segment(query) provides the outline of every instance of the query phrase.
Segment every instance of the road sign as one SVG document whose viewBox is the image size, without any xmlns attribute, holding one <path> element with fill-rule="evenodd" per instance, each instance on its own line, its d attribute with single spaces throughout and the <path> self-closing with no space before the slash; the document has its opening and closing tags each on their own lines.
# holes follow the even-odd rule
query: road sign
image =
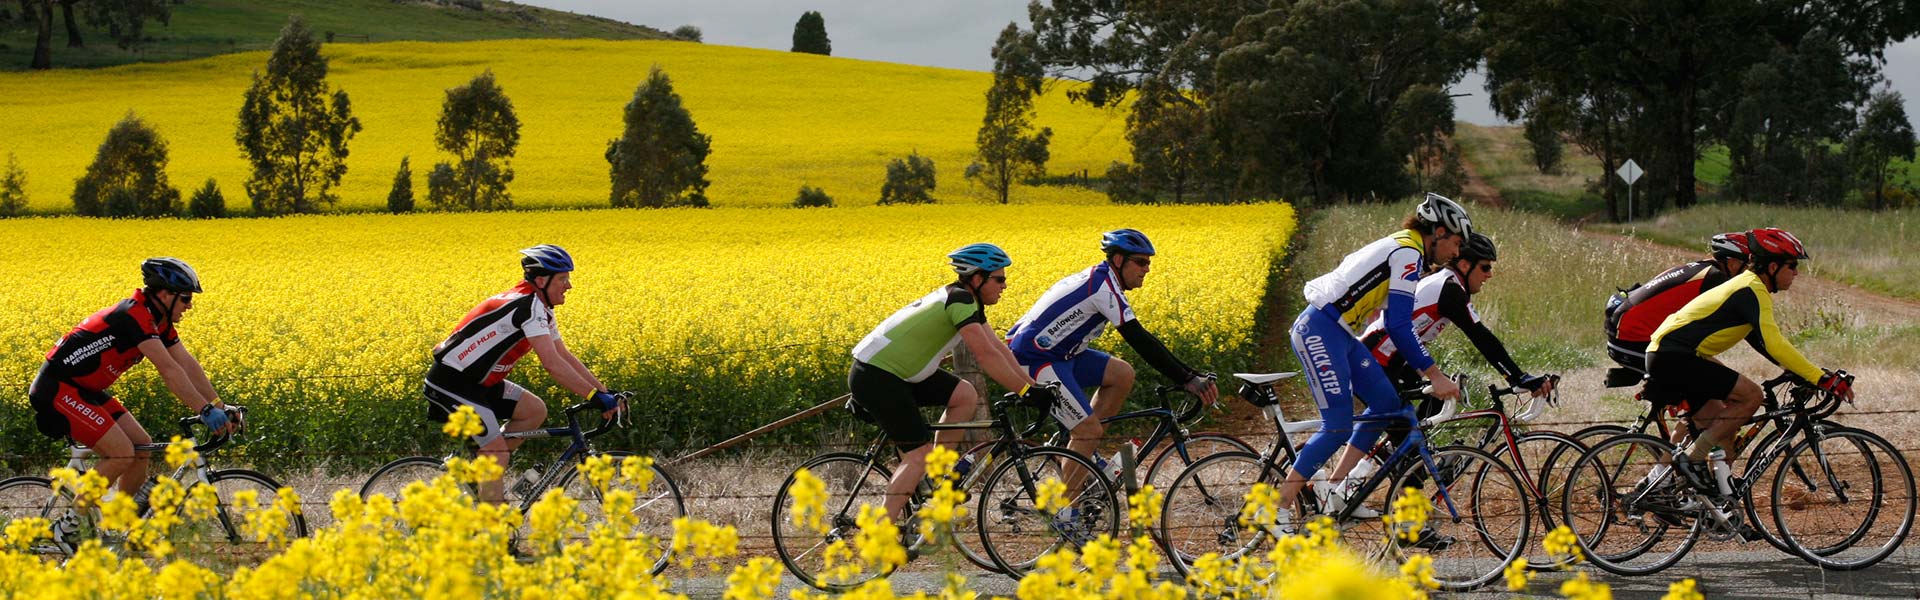
<svg viewBox="0 0 1920 600">
<path fill-rule="evenodd" d="M 1640 166 L 1631 159 L 1628 159 L 1616 172 L 1622 180 L 1630 186 L 1634 184 L 1644 173 Z"/>
</svg>

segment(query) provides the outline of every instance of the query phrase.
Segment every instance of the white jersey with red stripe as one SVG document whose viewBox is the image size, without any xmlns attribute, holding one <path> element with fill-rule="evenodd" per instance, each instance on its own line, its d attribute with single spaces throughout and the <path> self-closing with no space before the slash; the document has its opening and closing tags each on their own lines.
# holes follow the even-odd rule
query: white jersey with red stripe
<svg viewBox="0 0 1920 600">
<path fill-rule="evenodd" d="M 500 383 L 531 347 L 530 338 L 545 336 L 560 337 L 551 308 L 541 301 L 530 283 L 523 282 L 508 290 L 489 298 L 469 312 L 448 338 L 434 348 L 435 362 L 428 379 L 444 384 L 485 387 Z"/>
<path fill-rule="evenodd" d="M 1455 281 L 1456 273 L 1451 269 L 1443 268 L 1421 278 L 1414 291 L 1414 303 L 1411 319 L 1413 330 L 1422 344 L 1429 344 L 1443 331 L 1450 321 L 1441 314 L 1439 307 L 1442 292 L 1448 283 Z M 1386 335 L 1384 317 L 1377 316 L 1369 322 L 1361 337 L 1380 364 L 1385 365 L 1397 351 L 1391 337 Z M 1468 309 L 1477 322 L 1478 316 L 1468 303 Z"/>
</svg>

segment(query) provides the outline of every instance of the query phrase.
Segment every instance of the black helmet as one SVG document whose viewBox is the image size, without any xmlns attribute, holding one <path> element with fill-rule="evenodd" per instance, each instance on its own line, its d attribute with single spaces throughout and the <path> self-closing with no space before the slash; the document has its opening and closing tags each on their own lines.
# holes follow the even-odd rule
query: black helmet
<svg viewBox="0 0 1920 600">
<path fill-rule="evenodd" d="M 1462 245 L 1457 258 L 1462 260 L 1479 261 L 1489 261 L 1498 260 L 1497 249 L 1491 238 L 1479 232 L 1469 233 L 1466 243 Z"/>
<path fill-rule="evenodd" d="M 192 268 L 180 259 L 169 257 L 156 257 L 145 260 L 141 266 L 144 286 L 149 289 L 170 291 L 177 293 L 198 293 L 202 291 L 200 279 Z"/>
</svg>

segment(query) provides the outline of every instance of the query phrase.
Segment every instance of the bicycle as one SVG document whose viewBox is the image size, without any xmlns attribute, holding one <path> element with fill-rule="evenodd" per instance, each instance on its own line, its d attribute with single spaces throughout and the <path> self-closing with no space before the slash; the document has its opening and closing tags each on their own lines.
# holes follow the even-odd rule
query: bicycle
<svg viewBox="0 0 1920 600">
<path fill-rule="evenodd" d="M 1768 538 L 1789 553 L 1828 570 L 1857 570 L 1874 565 L 1896 550 L 1911 530 L 1915 511 L 1914 480 L 1904 457 L 1880 435 L 1826 421 L 1842 401 L 1788 373 L 1764 382 L 1763 413 L 1753 416 L 1729 449 L 1738 454 L 1757 430 L 1772 422 L 1777 428 L 1757 448 L 1740 477 L 1716 468 L 1716 493 L 1700 492 L 1670 471 L 1676 449 L 1664 439 L 1640 434 L 1621 434 L 1593 446 L 1574 463 L 1562 512 L 1591 562 L 1603 569 L 1628 576 L 1655 573 L 1681 560 L 1704 536 L 1715 541 Z M 1756 490 L 1765 490 L 1777 539 L 1752 527 L 1758 520 Z M 1792 384 L 1785 405 L 1779 400 L 1778 387 Z M 1808 510 L 1839 507 L 1813 516 Z M 1849 519 L 1848 510 L 1864 513 Z"/>
<path fill-rule="evenodd" d="M 1427 442 L 1427 430 L 1456 416 L 1457 401 L 1448 401 L 1437 415 L 1421 420 L 1409 405 L 1391 414 L 1355 417 L 1355 424 L 1371 422 L 1400 423 L 1410 427 L 1406 439 L 1393 450 L 1381 467 L 1368 473 L 1351 498 L 1328 516 L 1344 531 L 1342 538 L 1367 558 L 1403 560 L 1408 552 L 1426 552 L 1433 561 L 1434 577 L 1446 591 L 1473 590 L 1501 576 L 1504 567 L 1527 548 L 1531 508 L 1518 475 L 1492 455 L 1472 446 L 1455 445 L 1434 449 Z M 1160 525 L 1162 538 L 1168 541 L 1170 559 L 1183 575 L 1191 576 L 1194 560 L 1207 553 L 1230 560 L 1245 556 L 1287 532 L 1283 526 L 1260 526 L 1244 537 L 1240 520 L 1249 491 L 1258 484 L 1279 488 L 1297 457 L 1288 435 L 1320 430 L 1322 421 L 1286 422 L 1272 384 L 1294 373 L 1235 374 L 1245 382 L 1240 394 L 1269 414 L 1280 433 L 1272 448 L 1260 455 L 1227 451 L 1201 460 L 1182 473 L 1169 490 Z M 1391 531 L 1379 517 L 1356 517 L 1361 506 L 1375 501 L 1391 507 L 1409 488 L 1438 506 L 1414 542 L 1389 537 Z M 1323 513 L 1317 494 L 1301 493 L 1293 510 L 1304 517 Z M 1421 397 L 1424 393 L 1410 390 L 1402 399 Z M 1461 536 L 1480 543 L 1458 543 Z"/>
<path fill-rule="evenodd" d="M 1554 431 L 1528 431 L 1517 434 L 1512 429 L 1512 423 L 1536 420 L 1546 407 L 1557 404 L 1559 375 L 1546 375 L 1548 379 L 1556 384 L 1556 390 L 1545 397 L 1530 398 L 1526 409 L 1516 415 L 1507 415 L 1504 398 L 1531 392 L 1518 386 L 1500 387 L 1488 385 L 1489 408 L 1460 413 L 1448 419 L 1432 421 L 1435 426 L 1443 423 L 1488 419 L 1492 420 L 1475 447 L 1495 456 L 1511 460 L 1511 466 L 1524 484 L 1522 489 L 1537 515 L 1543 532 L 1550 532 L 1556 527 L 1553 513 L 1555 501 L 1564 495 L 1564 486 L 1555 485 L 1552 475 L 1556 457 L 1569 452 L 1575 458 L 1587 448 L 1572 436 Z M 1538 570 L 1559 568 L 1571 562 L 1571 556 L 1555 556 L 1545 548 L 1545 535 L 1537 537 L 1527 553 L 1528 567 Z M 1537 478 L 1528 465 L 1537 465 L 1539 469 Z"/>
<path fill-rule="evenodd" d="M 635 454 L 623 451 L 601 451 L 593 448 L 589 440 L 608 432 L 617 422 L 607 418 L 595 429 L 583 430 L 579 422 L 579 413 L 602 408 L 595 402 L 583 402 L 563 409 L 568 426 L 503 433 L 505 439 L 565 438 L 571 442 L 546 472 L 521 485 L 504 485 L 508 494 L 518 495 L 522 514 L 527 514 L 545 490 L 560 489 L 578 502 L 578 510 L 586 514 L 584 523 L 589 526 L 605 520 L 603 507 L 604 494 L 581 475 L 580 469 L 589 457 L 608 456 L 619 462 Z M 666 470 L 654 464 L 650 486 L 645 490 L 626 488 L 637 496 L 632 510 L 637 524 L 632 536 L 650 536 L 659 555 L 650 572 L 658 575 L 669 563 L 674 520 L 686 515 L 684 500 L 678 486 Z M 379 468 L 360 489 L 363 498 L 379 494 L 398 500 L 406 487 L 414 481 L 430 481 L 446 473 L 446 460 L 461 456 L 457 453 L 443 458 L 415 456 L 398 459 Z M 584 541 L 584 533 L 558 540 L 559 545 Z M 518 553 L 530 550 L 519 547 L 525 537 L 516 534 L 512 550 Z M 476 486 L 464 485 L 468 494 L 479 497 Z M 472 454 L 472 444 L 467 444 L 468 454 Z M 526 478 L 502 477 L 508 481 Z M 621 485 L 617 479 L 608 486 Z"/>
<path fill-rule="evenodd" d="M 209 466 L 207 456 L 227 444 L 235 434 L 213 435 L 209 439 L 192 447 L 199 456 L 175 469 L 172 476 L 187 491 L 201 485 L 211 485 L 218 500 L 210 520 L 197 522 L 183 512 L 182 518 L 187 520 L 176 529 L 174 534 L 180 545 L 197 546 L 252 544 L 265 541 L 260 537 L 249 536 L 241 525 L 243 515 L 231 502 L 240 491 L 253 490 L 258 499 L 269 503 L 283 486 L 269 476 L 247 469 L 214 469 Z M 101 536 L 99 509 L 82 509 L 75 506 L 71 491 L 54 492 L 50 478 L 35 476 L 19 476 L 0 481 L 0 524 L 24 517 L 41 517 L 51 522 L 53 535 L 29 548 L 31 553 L 71 557 L 84 540 Z M 98 453 L 83 445 L 71 444 L 68 468 L 84 474 Z M 308 530 L 302 514 L 289 514 L 284 539 L 304 537 Z M 179 418 L 180 437 L 191 444 L 195 439 L 194 428 L 202 423 L 197 416 Z M 135 452 L 165 455 L 169 443 L 135 444 Z M 245 407 L 229 405 L 227 410 L 238 431 L 245 423 Z M 146 518 L 151 510 L 143 506 L 139 516 Z M 158 479 L 150 477 L 147 486 Z M 118 542 L 108 535 L 108 542 Z"/>
<path fill-rule="evenodd" d="M 928 424 L 931 431 L 990 430 L 998 437 L 984 456 L 1003 457 L 981 483 L 974 515 L 981 545 L 997 570 L 1016 579 L 1035 566 L 1041 557 L 1064 545 L 1079 546 L 1103 534 L 1116 535 L 1125 513 L 1111 484 L 1090 459 L 1064 448 L 1033 446 L 1022 440 L 1037 430 L 1037 422 L 1022 430 L 1010 415 L 1010 409 L 1021 404 L 1015 393 L 990 403 L 991 420 Z M 890 565 L 835 581 L 826 580 L 827 550 L 837 542 L 852 543 L 859 532 L 857 520 L 862 505 L 884 506 L 886 486 L 893 476 L 885 465 L 899 451 L 882 432 L 861 453 L 831 452 L 809 458 L 785 480 L 775 495 L 771 521 L 776 550 L 787 569 L 800 580 L 822 591 L 837 592 L 853 589 L 870 580 L 892 574 Z M 802 469 L 824 482 L 827 495 L 824 533 L 793 521 L 797 506 L 794 487 Z M 1035 506 L 1041 482 L 1050 479 L 1065 481 L 1060 472 L 1069 465 L 1091 474 L 1076 496 L 1069 492 L 1068 509 L 1054 512 Z M 908 501 L 908 514 L 915 514 L 932 495 L 924 480 Z M 908 548 L 910 558 L 924 550 L 917 544 Z M 900 527 L 911 538 L 912 518 Z"/>
</svg>

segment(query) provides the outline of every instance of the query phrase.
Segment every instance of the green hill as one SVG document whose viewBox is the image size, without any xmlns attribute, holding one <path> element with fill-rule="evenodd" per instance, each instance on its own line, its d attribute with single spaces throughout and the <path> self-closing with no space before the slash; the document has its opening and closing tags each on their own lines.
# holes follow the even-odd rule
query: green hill
<svg viewBox="0 0 1920 600">
<path fill-rule="evenodd" d="M 59 9 L 54 10 L 53 61 L 56 68 L 88 68 L 132 63 L 182 60 L 269 48 L 290 14 L 301 14 L 315 31 L 335 33 L 335 42 L 454 41 L 539 38 L 668 39 L 672 36 L 658 29 L 602 18 L 496 0 L 188 0 L 172 7 L 171 24 L 147 23 L 146 36 L 151 39 L 135 51 L 120 49 L 104 31 L 81 26 L 84 48 L 69 48 Z M 0 28 L 0 70 L 23 70 L 30 63 L 36 32 L 15 22 L 11 28 Z M 17 12 L 19 5 L 8 1 L 6 8 Z"/>
</svg>

